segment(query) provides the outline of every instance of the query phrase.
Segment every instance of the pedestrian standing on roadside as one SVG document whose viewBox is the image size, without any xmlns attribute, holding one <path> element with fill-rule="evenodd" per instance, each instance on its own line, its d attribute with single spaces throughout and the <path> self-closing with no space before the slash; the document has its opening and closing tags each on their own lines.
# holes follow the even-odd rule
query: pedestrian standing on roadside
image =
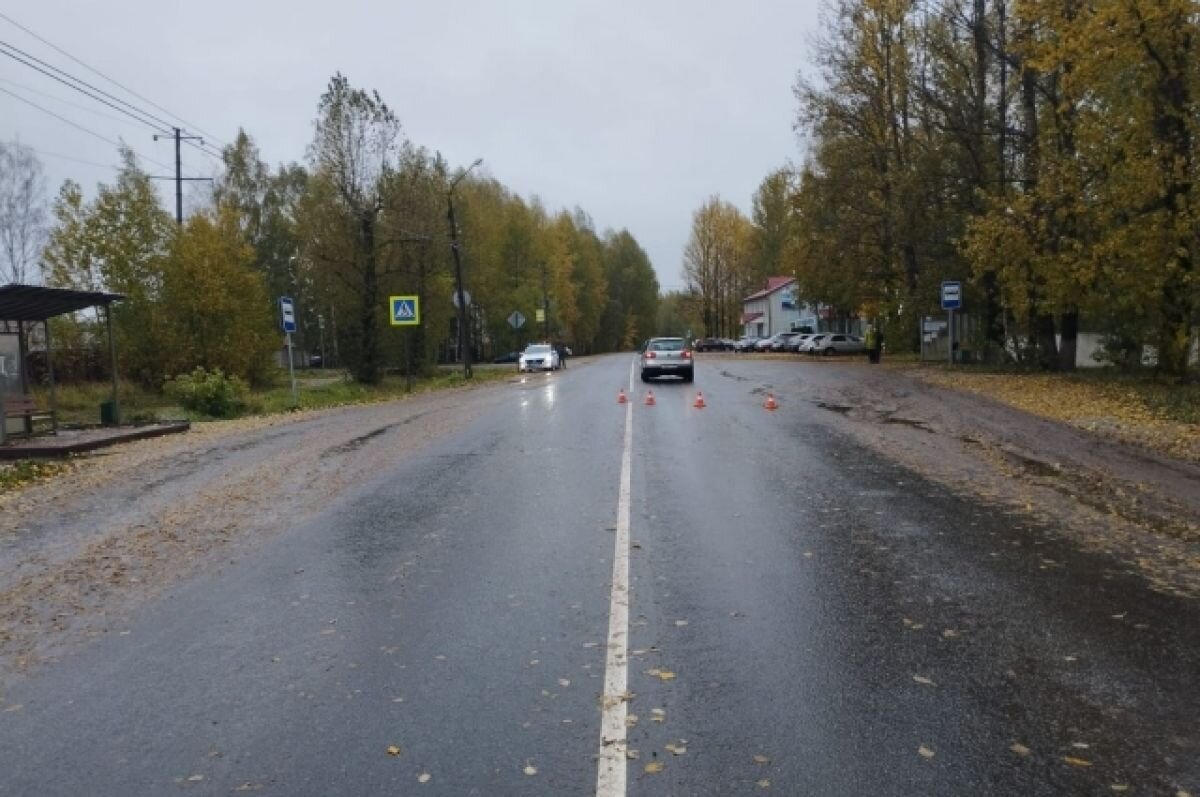
<svg viewBox="0 0 1200 797">
<path fill-rule="evenodd" d="M 874 363 L 878 362 L 876 350 L 876 342 L 877 332 L 874 325 L 869 325 L 864 336 L 864 343 L 869 362 Z"/>
</svg>

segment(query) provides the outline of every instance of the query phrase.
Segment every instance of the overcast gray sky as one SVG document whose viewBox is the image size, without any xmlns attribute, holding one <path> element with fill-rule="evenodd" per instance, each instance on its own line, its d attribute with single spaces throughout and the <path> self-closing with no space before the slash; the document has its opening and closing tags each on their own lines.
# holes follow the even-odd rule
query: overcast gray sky
<svg viewBox="0 0 1200 797">
<path fill-rule="evenodd" d="M 748 210 L 751 193 L 769 170 L 801 156 L 792 127 L 795 105 L 790 91 L 818 21 L 818 0 L 670 1 L 644 0 L 491 2 L 464 0 L 379 2 L 118 0 L 0 4 L 0 11 L 79 59 L 225 142 L 242 126 L 254 137 L 270 163 L 304 159 L 317 101 L 331 74 L 340 69 L 355 86 L 377 89 L 399 115 L 410 139 L 462 164 L 482 156 L 489 172 L 519 194 L 539 196 L 550 208 L 582 206 L 601 228 L 628 228 L 650 254 L 665 289 L 681 286 L 680 263 L 693 209 L 714 192 Z M 89 188 L 112 176 L 113 146 L 0 92 L 0 140 L 17 139 L 39 151 L 52 191 L 68 176 Z M 171 144 L 151 141 L 151 131 L 8 58 L 0 57 L 0 85 L 110 139 L 123 138 L 145 157 L 171 164 Z M 0 18 L 0 39 L 117 94 L 122 92 Z M 185 173 L 212 174 L 213 161 L 185 148 Z"/>
</svg>

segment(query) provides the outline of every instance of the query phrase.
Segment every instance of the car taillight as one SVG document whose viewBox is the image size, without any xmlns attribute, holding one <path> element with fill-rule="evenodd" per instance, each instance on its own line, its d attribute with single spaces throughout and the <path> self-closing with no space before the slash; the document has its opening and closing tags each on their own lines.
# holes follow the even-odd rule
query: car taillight
<svg viewBox="0 0 1200 797">
<path fill-rule="evenodd" d="M 692 352 L 686 350 L 682 352 L 682 358 L 685 359 L 691 359 L 692 355 Z"/>
<path fill-rule="evenodd" d="M 648 359 L 652 359 L 656 358 L 656 353 L 652 351 L 647 351 L 644 356 Z"/>
</svg>

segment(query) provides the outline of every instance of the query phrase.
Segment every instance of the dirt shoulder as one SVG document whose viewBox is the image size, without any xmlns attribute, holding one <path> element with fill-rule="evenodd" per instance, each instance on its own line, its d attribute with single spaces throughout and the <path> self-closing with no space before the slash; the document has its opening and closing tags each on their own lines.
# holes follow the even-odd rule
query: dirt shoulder
<svg viewBox="0 0 1200 797">
<path fill-rule="evenodd" d="M 1059 412 L 1038 414 L 1007 397 L 1023 395 L 1019 384 L 998 384 L 1004 380 L 949 380 L 910 368 L 878 368 L 855 362 L 805 364 L 803 395 L 825 413 L 817 415 L 874 450 L 974 499 L 1005 506 L 1030 517 L 1044 531 L 1069 538 L 1085 549 L 1104 554 L 1147 579 L 1155 589 L 1200 598 L 1200 463 L 1188 456 L 1196 430 L 1193 424 L 1182 424 L 1183 440 L 1168 447 L 1174 456 L 1143 444 L 1166 434 L 1162 419 L 1150 418 L 1146 432 L 1124 420 L 1096 417 L 1097 401 L 1086 403 L 1077 395 L 1063 394 Z"/>
</svg>

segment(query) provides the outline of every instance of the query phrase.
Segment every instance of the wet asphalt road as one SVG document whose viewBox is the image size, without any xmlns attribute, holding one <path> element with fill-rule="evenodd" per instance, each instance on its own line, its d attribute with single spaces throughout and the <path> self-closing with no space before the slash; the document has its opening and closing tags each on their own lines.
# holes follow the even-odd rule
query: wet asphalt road
<svg viewBox="0 0 1200 797">
<path fill-rule="evenodd" d="M 1076 550 L 1033 522 L 958 497 L 859 448 L 838 430 L 835 416 L 797 398 L 805 366 L 783 362 L 701 363 L 696 384 L 656 383 L 657 406 L 645 407 L 637 384 L 633 413 L 629 659 L 629 794 L 958 795 L 1197 794 L 1200 790 L 1200 623 L 1194 602 L 1153 592 L 1112 563 Z M 322 518 L 279 535 L 254 553 L 177 588 L 121 629 L 11 688 L 0 721 L 0 795 L 331 794 L 594 794 L 625 414 L 614 398 L 629 378 L 631 357 L 620 356 L 493 390 L 496 406 L 461 432 L 403 458 L 330 504 Z M 772 414 L 761 407 L 763 385 L 774 385 L 783 406 Z M 363 440 L 363 446 L 387 446 L 404 427 Z M 704 390 L 708 409 L 691 407 L 697 389 Z"/>
</svg>

